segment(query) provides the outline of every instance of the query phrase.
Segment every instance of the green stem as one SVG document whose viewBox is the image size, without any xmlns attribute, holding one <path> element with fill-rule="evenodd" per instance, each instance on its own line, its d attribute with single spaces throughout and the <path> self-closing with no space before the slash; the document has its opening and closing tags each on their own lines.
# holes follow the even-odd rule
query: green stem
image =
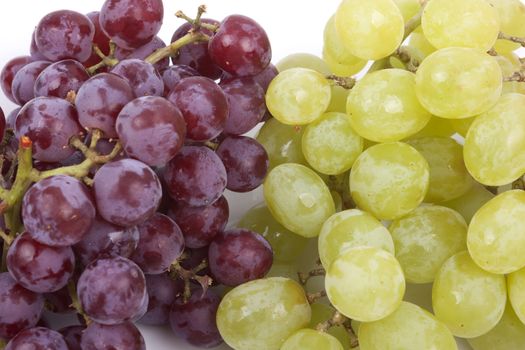
<svg viewBox="0 0 525 350">
<path fill-rule="evenodd" d="M 192 43 L 206 41 L 210 40 L 208 36 L 200 32 L 191 31 L 185 35 L 169 45 L 163 48 L 159 49 L 146 58 L 145 61 L 154 64 L 167 57 L 176 55 L 179 49 L 184 46 Z"/>
<path fill-rule="evenodd" d="M 525 38 L 516 36 L 508 35 L 502 32 L 500 32 L 497 39 L 506 40 L 517 43 L 524 47 L 525 47 Z"/>
<path fill-rule="evenodd" d="M 88 325 L 92 322 L 90 318 L 85 314 L 79 301 L 75 283 L 74 282 L 73 280 L 70 280 L 67 285 L 70 298 L 71 298 L 72 302 L 71 306 L 75 309 L 77 313 L 81 315 L 84 319 L 86 323 L 86 325 Z"/>
</svg>

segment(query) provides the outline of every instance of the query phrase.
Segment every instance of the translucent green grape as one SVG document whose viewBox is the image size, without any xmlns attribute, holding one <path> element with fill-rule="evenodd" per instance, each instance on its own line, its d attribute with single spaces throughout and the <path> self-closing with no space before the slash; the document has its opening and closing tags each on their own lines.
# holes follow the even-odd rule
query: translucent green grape
<svg viewBox="0 0 525 350">
<path fill-rule="evenodd" d="M 452 120 L 432 116 L 429 121 L 424 128 L 414 135 L 410 136 L 410 139 L 413 139 L 421 137 L 448 137 L 452 136 L 455 132 L 451 123 Z"/>
<path fill-rule="evenodd" d="M 251 281 L 234 288 L 223 297 L 217 312 L 217 326 L 222 337 L 227 344 L 237 350 L 279 350 L 286 339 L 298 330 L 307 326 L 311 316 L 311 310 L 303 289 L 298 283 L 286 278 L 275 277 Z"/>
<path fill-rule="evenodd" d="M 390 55 L 397 49 L 403 40 L 404 30 L 404 20 L 400 10 L 392 0 L 344 0 L 339 7 L 335 16 L 335 22 L 337 31 L 342 42 L 353 55 L 365 60 L 376 60 Z"/>
<path fill-rule="evenodd" d="M 494 56 L 500 66 L 504 78 L 512 76 L 515 72 L 519 72 L 521 69 L 521 63 L 519 57 L 515 53 L 511 52 L 510 53 Z M 525 83 L 517 81 L 504 81 L 503 86 L 502 93 L 510 93 L 514 92 L 523 94 L 525 91 Z"/>
<path fill-rule="evenodd" d="M 507 279 L 508 289 L 508 295 L 514 311 L 515 311 L 517 316 L 521 321 L 523 323 L 525 323 L 525 268 L 508 275 Z"/>
<path fill-rule="evenodd" d="M 310 166 L 320 173 L 331 175 L 338 175 L 350 169 L 357 158 L 363 152 L 363 139 L 354 130 L 346 114 L 334 112 L 327 112 L 320 118 L 307 126 L 302 138 L 302 147 L 303 153 Z"/>
<path fill-rule="evenodd" d="M 311 329 L 301 329 L 289 337 L 282 346 L 279 350 L 317 350 L 321 349 L 326 350 L 343 350 L 343 346 L 341 344 L 336 338 L 331 335 L 327 333 L 318 331 Z"/>
<path fill-rule="evenodd" d="M 297 273 L 299 269 L 296 262 L 285 262 L 273 261 L 272 266 L 268 272 L 265 277 L 282 277 L 290 279 L 299 282 L 298 275 Z"/>
<path fill-rule="evenodd" d="M 470 189 L 474 182 L 467 170 L 464 163 L 463 156 L 463 148 L 454 139 L 448 138 L 429 137 L 427 138 L 419 138 L 405 141 L 422 154 L 429 164 L 430 170 L 430 183 L 425 202 L 436 203 L 456 198 L 464 194 Z"/>
<path fill-rule="evenodd" d="M 405 290 L 405 281 L 401 267 L 393 255 L 382 249 L 374 247 L 366 247 L 362 246 L 348 249 L 335 259 L 328 269 L 325 279 L 325 288 L 331 304 L 340 312 L 349 318 L 364 322 L 372 322 L 388 316 L 398 308 L 402 300 Z"/>
<path fill-rule="evenodd" d="M 521 37 L 525 36 L 525 5 L 519 0 L 487 0 L 497 11 L 499 15 L 500 25 L 500 31 L 508 35 Z M 519 43 L 514 43 L 510 41 L 501 39 L 496 41 L 495 50 L 499 53 L 505 53 L 513 51 L 520 47 Z"/>
<path fill-rule="evenodd" d="M 331 306 L 326 304 L 320 303 L 311 304 L 312 315 L 310 323 L 308 327 L 314 329 L 320 324 L 332 318 L 336 310 Z M 330 327 L 327 331 L 330 335 L 334 336 L 341 344 L 345 350 L 350 350 L 350 337 L 346 329 L 342 325 Z"/>
<path fill-rule="evenodd" d="M 394 3 L 397 5 L 401 12 L 405 22 L 407 22 L 408 21 L 418 13 L 421 7 L 420 1 L 418 0 L 394 0 Z"/>
<path fill-rule="evenodd" d="M 434 313 L 439 320 L 446 324 L 453 334 L 460 337 L 469 338 L 477 337 L 486 333 L 498 323 L 504 311 L 506 300 L 505 276 L 493 274 L 482 269 L 470 258 L 467 251 L 454 255 L 445 262 L 439 271 L 434 282 L 432 296 Z"/>
<path fill-rule="evenodd" d="M 307 53 L 295 53 L 287 56 L 282 59 L 275 65 L 278 71 L 281 72 L 293 68 L 305 68 L 314 70 L 324 75 L 332 74 L 328 66 L 322 59 L 315 55 Z"/>
<path fill-rule="evenodd" d="M 474 261 L 482 268 L 493 273 L 502 274 L 510 273 L 525 267 L 525 232 L 523 228 L 523 219 L 525 215 L 525 192 L 521 190 L 513 190 L 502 193 L 490 200 L 478 210 L 470 222 L 467 239 L 468 249 Z"/>
<path fill-rule="evenodd" d="M 327 112 L 337 112 L 346 113 L 346 103 L 350 90 L 349 90 L 337 85 L 333 85 L 332 88 L 331 99 L 329 107 L 327 108 Z"/>
<path fill-rule="evenodd" d="M 500 30 L 499 17 L 497 12 L 494 7 L 484 0 L 430 0 L 426 6 L 422 16 L 422 26 L 425 36 L 436 48 L 457 47 L 475 48 L 481 50 L 486 51 L 493 47 L 497 39 Z"/>
<path fill-rule="evenodd" d="M 416 305 L 408 302 L 402 302 L 398 309 L 394 311 L 391 315 L 381 320 L 362 324 L 359 330 L 358 336 L 361 350 L 421 350 L 426 349 L 453 350 L 457 350 L 457 344 L 450 330 L 442 323 L 435 318 L 432 314 Z"/>
<path fill-rule="evenodd" d="M 408 38 L 408 43 L 405 45 L 403 45 L 403 48 L 408 51 L 409 54 L 420 63 L 423 62 L 424 59 L 437 50 L 427 39 L 424 34 L 420 26 L 411 33 Z"/>
<path fill-rule="evenodd" d="M 347 249 L 360 246 L 371 246 L 383 249 L 394 255 L 394 244 L 391 236 L 387 228 L 378 220 L 369 213 L 356 209 L 350 209 L 335 214 L 326 220 L 321 229 L 319 237 L 319 255 L 323 266 L 327 269 L 335 259 Z"/>
<path fill-rule="evenodd" d="M 496 196 L 479 183 L 475 183 L 470 190 L 463 195 L 455 199 L 448 201 L 440 203 L 442 205 L 448 207 L 457 211 L 463 216 L 467 223 L 469 223 L 476 212 L 487 202 Z"/>
<path fill-rule="evenodd" d="M 248 210 L 240 220 L 236 226 L 249 229 L 262 235 L 271 244 L 273 251 L 273 257 L 274 261 L 289 262 L 295 261 L 302 253 L 307 243 L 306 239 L 293 233 L 280 224 L 275 220 L 267 207 L 263 204 Z"/>
<path fill-rule="evenodd" d="M 371 213 L 381 220 L 391 220 L 404 216 L 421 204 L 427 192 L 429 184 L 429 164 L 420 153 L 406 143 L 395 142 L 391 143 L 378 144 L 369 148 L 362 153 L 355 162 L 350 175 L 350 189 L 352 196 L 358 207 Z"/>
<path fill-rule="evenodd" d="M 394 220 L 389 227 L 395 246 L 395 255 L 403 269 L 407 282 L 414 283 L 429 283 L 433 281 L 439 269 L 444 262 L 453 255 L 466 249 L 467 224 L 460 214 L 449 208 L 438 206 L 422 206 L 400 219 Z"/>
<path fill-rule="evenodd" d="M 439 50 L 427 57 L 418 68 L 416 75 L 416 91 L 418 99 L 425 108 L 433 114 L 440 117 L 452 119 L 472 117 L 485 112 L 496 104 L 501 94 L 502 86 L 502 72 L 497 62 L 492 56 L 475 49 L 453 47 Z"/>
<path fill-rule="evenodd" d="M 470 127 L 476 118 L 477 117 L 469 117 L 471 118 L 455 119 L 450 119 L 450 122 L 454 130 L 460 135 L 464 137 L 466 137 L 467 134 Z"/>
<path fill-rule="evenodd" d="M 277 166 L 268 173 L 263 188 L 265 201 L 270 211 L 276 220 L 291 231 L 305 237 L 315 237 L 318 235 L 322 225 L 327 218 L 334 214 L 335 208 L 332 197 L 328 188 L 321 178 L 312 170 L 302 165 L 290 163 Z"/>
</svg>

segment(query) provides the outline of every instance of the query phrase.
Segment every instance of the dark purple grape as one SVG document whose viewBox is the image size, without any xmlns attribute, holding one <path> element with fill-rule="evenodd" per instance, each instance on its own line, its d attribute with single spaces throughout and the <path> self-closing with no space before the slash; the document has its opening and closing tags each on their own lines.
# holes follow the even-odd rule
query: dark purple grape
<svg viewBox="0 0 525 350">
<path fill-rule="evenodd" d="M 118 136 L 115 127 L 117 116 L 125 105 L 134 99 L 134 93 L 127 81 L 119 76 L 108 73 L 101 73 L 94 76 L 84 83 L 78 91 L 75 102 L 78 113 L 79 122 L 84 127 L 90 129 L 99 129 L 103 132 L 105 137 L 114 138 Z"/>
<path fill-rule="evenodd" d="M 161 77 L 153 65 L 140 59 L 130 58 L 119 62 L 116 66 L 112 68 L 111 73 L 118 75 L 127 81 L 132 89 L 136 97 L 149 96 L 162 96 L 164 89 L 164 85 Z"/>
<path fill-rule="evenodd" d="M 229 105 L 229 113 L 224 130 L 225 134 L 241 135 L 253 129 L 262 119 L 266 111 L 265 98 L 265 94 L 263 89 L 253 78 L 247 77 L 241 77 L 220 84 L 227 97 Z"/>
<path fill-rule="evenodd" d="M 6 128 L 14 130 L 15 126 L 16 119 L 20 110 L 21 110 L 21 107 L 18 107 L 14 109 L 7 115 L 6 122 Z"/>
<path fill-rule="evenodd" d="M 262 87 L 265 93 L 266 93 L 268 87 L 271 82 L 279 73 L 277 69 L 274 65 L 270 63 L 263 71 L 251 77 L 258 84 Z M 224 72 L 221 77 L 221 84 L 228 83 L 232 80 L 236 79 L 236 76 L 233 75 L 226 72 Z"/>
<path fill-rule="evenodd" d="M 45 293 L 44 295 L 46 302 L 46 309 L 51 312 L 60 314 L 64 314 L 71 313 L 76 311 L 72 306 L 72 300 L 69 291 L 68 286 L 62 288 L 57 291 L 50 293 Z"/>
<path fill-rule="evenodd" d="M 6 346 L 5 350 L 70 350 L 61 334 L 48 328 L 40 327 L 30 328 L 17 334 Z"/>
<path fill-rule="evenodd" d="M 95 175 L 93 187 L 95 194 L 98 212 L 105 220 L 117 225 L 128 227 L 136 225 L 143 222 L 154 215 L 160 203 L 162 195 L 162 188 L 159 180 L 155 172 L 142 162 L 131 159 L 124 159 L 108 163 L 101 167 Z"/>
<path fill-rule="evenodd" d="M 156 35 L 153 39 L 144 45 L 136 49 L 132 50 L 128 50 L 118 47 L 116 49 L 115 54 L 115 58 L 119 60 L 134 58 L 144 60 L 150 55 L 158 49 L 166 47 L 165 43 L 162 39 L 157 36 Z M 169 59 L 170 58 L 166 57 L 154 64 L 154 66 L 159 72 L 169 67 Z"/>
<path fill-rule="evenodd" d="M 164 84 L 164 95 L 167 96 L 171 91 L 181 80 L 185 78 L 194 76 L 198 76 L 200 74 L 196 70 L 188 66 L 184 65 L 173 65 L 163 71 L 162 76 Z"/>
<path fill-rule="evenodd" d="M 110 40 L 103 31 L 100 25 L 99 16 L 100 18 L 100 11 L 94 11 L 85 15 L 91 20 L 94 26 L 95 32 L 93 39 L 93 43 L 100 49 L 103 54 L 108 55 L 110 50 L 110 46 L 109 44 Z M 93 51 L 88 59 L 82 63 L 87 67 L 97 64 L 102 60 L 98 55 L 98 54 Z"/>
<path fill-rule="evenodd" d="M 208 44 L 209 55 L 216 64 L 225 71 L 236 76 L 253 76 L 263 71 L 269 64 L 272 56 L 270 43 L 266 33 L 262 27 L 252 19 L 248 17 L 240 15 L 230 15 L 221 22 L 219 29 L 211 38 Z"/>
<path fill-rule="evenodd" d="M 59 162 L 64 160 L 73 154 L 75 150 L 69 144 L 71 138 L 76 135 L 81 137 L 84 131 L 79 124 L 76 109 L 68 101 L 54 97 L 40 97 L 32 100 L 21 109 L 16 119 L 15 128 L 15 134 L 19 139 L 23 136 L 29 137 L 33 144 L 33 157 L 38 160 L 48 162 Z"/>
<path fill-rule="evenodd" d="M 0 107 L 0 141 L 3 139 L 4 133 L 6 129 L 6 119 L 3 111 Z M 5 156 L 5 154 L 3 155 Z M 4 158 L 5 161 L 5 157 Z"/>
<path fill-rule="evenodd" d="M 36 28 L 35 35 L 35 39 L 39 52 L 52 61 L 56 61 L 70 58 L 82 62 L 86 61 L 90 56 L 92 52 L 92 42 L 94 37 L 95 31 L 94 25 L 88 17 L 75 11 L 67 10 L 60 10 L 48 14 L 41 19 Z"/>
<path fill-rule="evenodd" d="M 171 58 L 174 65 L 184 65 L 189 66 L 199 72 L 199 74 L 214 80 L 218 79 L 221 76 L 222 70 L 213 62 L 208 53 L 208 44 L 205 42 L 197 42 L 186 45 L 179 49 L 176 55 Z M 184 23 L 173 34 L 171 42 L 173 42 L 179 39 L 185 35 L 192 29 L 192 25 L 189 23 Z M 219 22 L 213 19 L 204 18 L 202 22 L 207 24 L 219 26 Z M 211 31 L 203 28 L 199 29 L 205 34 L 209 36 L 214 35 Z"/>
<path fill-rule="evenodd" d="M 193 206 L 204 206 L 209 205 L 219 199 L 224 191 L 227 181 L 225 168 L 218 156 L 213 151 L 206 147 L 200 146 L 186 146 L 167 164 L 164 174 L 164 179 L 168 190 L 171 197 L 177 201 L 181 201 Z"/>
<path fill-rule="evenodd" d="M 167 325 L 169 321 L 169 313 L 171 306 L 175 300 L 176 296 L 183 292 L 184 287 L 181 280 L 174 280 L 166 273 L 155 275 L 146 275 L 146 282 L 149 300 L 147 313 L 139 320 L 140 323 L 150 325 Z"/>
<path fill-rule="evenodd" d="M 259 234 L 249 230 L 243 229 L 231 229 L 223 232 L 216 236 L 212 243 L 210 244 L 208 254 L 210 270 L 217 281 L 228 286 L 236 286 L 252 280 L 264 277 L 271 267 L 273 260 L 273 253 L 270 244 Z"/>
<path fill-rule="evenodd" d="M 208 246 L 216 235 L 220 232 L 224 230 L 227 224 L 229 216 L 229 209 L 228 202 L 223 195 L 219 199 L 210 205 L 202 207 L 191 207 L 184 203 L 175 202 L 170 208 L 168 215 L 174 219 L 180 227 L 183 234 L 186 246 L 190 248 L 200 248 Z"/>
<path fill-rule="evenodd" d="M 24 195 L 22 207 L 22 216 L 25 228 L 36 241 L 52 246 L 68 246 L 79 242 L 89 230 L 95 217 L 95 206 L 89 190 L 81 181 L 71 176 L 59 175 L 41 180 L 32 186 Z"/>
<path fill-rule="evenodd" d="M 117 133 L 122 144 L 123 148 L 130 157 L 135 158 L 151 166 L 159 166 L 165 164 L 177 154 L 182 147 L 184 143 L 186 131 L 186 125 L 181 113 L 172 103 L 163 97 L 151 96 L 145 96 L 134 100 L 126 105 L 119 114 L 116 123 Z"/>
<path fill-rule="evenodd" d="M 168 271 L 172 263 L 180 257 L 184 249 L 184 238 L 180 229 L 176 223 L 170 217 L 156 212 L 156 214 L 143 223 L 137 226 L 140 234 L 139 242 L 136 249 L 130 258 L 141 268 L 145 274 L 159 274 Z"/>
<path fill-rule="evenodd" d="M 226 124 L 228 113 L 228 101 L 226 95 L 222 90 L 213 80 L 203 77 L 189 77 L 181 80 L 174 88 L 168 96 L 168 99 L 178 107 L 182 113 L 187 125 L 187 136 L 190 140 L 197 141 L 205 141 L 210 140 L 218 136 L 223 130 Z"/>
<path fill-rule="evenodd" d="M 86 327 L 82 326 L 68 326 L 57 331 L 62 334 L 67 345 L 69 350 L 82 350 L 81 345 L 81 341 L 82 335 Z"/>
<path fill-rule="evenodd" d="M 216 316 L 218 307 L 220 303 L 220 298 L 211 290 L 207 290 L 205 294 L 201 295 L 200 291 L 195 291 L 186 303 L 182 297 L 177 298 L 173 304 L 170 313 L 170 323 L 172 331 L 178 336 L 194 346 L 209 348 L 220 345 L 223 341 L 216 324 Z"/>
<path fill-rule="evenodd" d="M 43 70 L 51 64 L 51 62 L 45 61 L 36 61 L 27 64 L 20 68 L 15 75 L 12 81 L 11 90 L 12 95 L 14 102 L 22 106 L 26 103 L 35 98 L 34 88 L 36 79 Z"/>
<path fill-rule="evenodd" d="M 81 63 L 74 60 L 68 59 L 54 63 L 45 68 L 36 79 L 34 89 L 35 96 L 51 96 L 63 98 L 66 98 L 69 92 L 73 90 L 76 93 L 83 83 L 89 79 L 89 74 Z"/>
<path fill-rule="evenodd" d="M 114 325 L 105 325 L 94 322 L 89 325 L 82 334 L 81 345 L 81 350 L 146 350 L 145 342 L 140 332 L 134 324 L 130 322 Z"/>
<path fill-rule="evenodd" d="M 104 32 L 120 47 L 127 49 L 132 49 L 137 48 L 151 41 L 159 31 L 162 24 L 164 12 L 162 0 L 106 0 L 100 12 L 100 24 Z"/>
<path fill-rule="evenodd" d="M 42 295 L 30 291 L 24 288 L 13 279 L 8 272 L 0 273 L 0 338 L 9 339 L 13 337 L 22 330 L 35 326 L 40 318 L 44 305 L 44 299 Z"/>
<path fill-rule="evenodd" d="M 82 240 L 76 244 L 73 248 L 80 263 L 85 266 L 95 260 L 100 256 L 115 256 L 117 255 L 129 258 L 136 248 L 139 240 L 139 233 L 136 227 L 125 228 L 110 223 L 96 216 L 90 229 L 84 236 Z"/>
<path fill-rule="evenodd" d="M 205 260 L 207 263 L 208 253 L 208 247 L 201 248 L 193 249 L 185 248 L 185 257 L 180 263 L 181 267 L 187 270 L 193 270 L 199 267 L 199 271 L 195 274 L 202 276 L 207 275 L 211 275 L 208 264 L 206 264 L 204 268 L 200 269 L 201 266 L 202 268 L 202 264 Z"/>
<path fill-rule="evenodd" d="M 146 287 L 146 283 L 144 275 L 140 268 L 130 260 L 119 256 L 97 259 L 85 268 L 80 277 L 77 286 L 78 297 L 83 310 L 90 318 L 96 322 L 104 324 L 116 324 L 140 318 L 147 311 L 142 309 L 144 308 L 144 303 L 148 298 Z"/>
<path fill-rule="evenodd" d="M 35 37 L 36 31 L 36 27 L 32 34 L 30 48 L 30 55 L 33 60 L 33 61 L 37 61 L 42 60 L 46 61 L 49 59 L 42 54 L 41 54 L 37 46 Z"/>
<path fill-rule="evenodd" d="M 247 192 L 253 190 L 262 184 L 267 173 L 269 165 L 269 159 L 266 151 L 263 146 L 254 139 L 244 136 L 229 136 L 222 141 L 216 151 L 217 154 L 225 166 L 227 174 L 227 189 L 237 192 Z"/>
<path fill-rule="evenodd" d="M 19 70 L 26 65 L 32 62 L 33 58 L 30 56 L 20 56 L 12 59 L 7 62 L 3 68 L 0 74 L 0 85 L 5 96 L 10 100 L 15 103 L 17 103 L 13 96 L 12 91 L 12 84 L 14 77 Z"/>
<path fill-rule="evenodd" d="M 25 288 L 37 293 L 48 293 L 56 291 L 66 286 L 68 281 L 72 275 L 75 264 L 75 258 L 71 247 L 54 247 L 42 244 L 32 238 L 29 233 L 25 232 L 15 238 L 8 251 L 7 258 L 7 268 L 14 279 Z"/>
</svg>

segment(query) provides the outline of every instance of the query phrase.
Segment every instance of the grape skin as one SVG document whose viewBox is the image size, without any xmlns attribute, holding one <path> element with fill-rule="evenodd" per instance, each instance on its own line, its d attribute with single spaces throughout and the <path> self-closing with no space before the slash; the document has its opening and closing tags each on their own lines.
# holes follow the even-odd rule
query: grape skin
<svg viewBox="0 0 525 350">
<path fill-rule="evenodd" d="M 144 339 L 140 332 L 134 324 L 130 322 L 126 322 L 115 325 L 104 325 L 93 322 L 83 332 L 80 345 L 82 350 L 110 350 L 114 349 L 133 350 L 146 350 L 146 347 Z"/>
<path fill-rule="evenodd" d="M 283 350 L 294 350 L 298 349 L 309 350 L 315 350 L 319 349 L 328 350 L 343 350 L 343 346 L 341 344 L 336 338 L 329 334 L 324 332 L 308 329 L 301 329 L 289 337 L 284 343 L 280 349 Z"/>
<path fill-rule="evenodd" d="M 12 90 L 12 84 L 14 77 L 19 70 L 26 65 L 30 63 L 34 60 L 31 56 L 20 56 L 10 59 L 4 66 L 0 74 L 0 86 L 5 96 L 10 100 L 15 103 L 17 103 L 13 95 Z"/>
<path fill-rule="evenodd" d="M 52 350 L 68 350 L 68 347 L 62 335 L 54 330 L 42 327 L 30 328 L 19 333 L 12 339 L 9 342 L 5 348 L 5 350 L 32 349 L 41 350 L 39 349 Z"/>
</svg>

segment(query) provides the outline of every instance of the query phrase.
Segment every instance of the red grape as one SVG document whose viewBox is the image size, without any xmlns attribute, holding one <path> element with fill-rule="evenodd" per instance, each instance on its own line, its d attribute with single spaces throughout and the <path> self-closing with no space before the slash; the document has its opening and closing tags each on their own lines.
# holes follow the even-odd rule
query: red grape
<svg viewBox="0 0 525 350">
<path fill-rule="evenodd" d="M 140 59 L 130 58 L 119 62 L 111 71 L 111 73 L 118 75 L 127 81 L 132 89 L 136 97 L 149 96 L 162 96 L 164 91 L 164 86 L 162 78 L 153 65 Z"/>
<path fill-rule="evenodd" d="M 165 90 L 164 91 L 164 95 L 167 96 L 171 91 L 181 80 L 185 78 L 200 75 L 197 71 L 190 67 L 185 65 L 173 65 L 163 71 L 162 76 L 163 81 Z"/>
<path fill-rule="evenodd" d="M 176 296 L 183 292 L 183 287 L 182 280 L 174 280 L 166 273 L 155 275 L 146 275 L 146 280 L 148 295 L 149 296 L 148 311 L 138 322 L 149 325 L 167 325 L 169 321 L 169 312 L 171 306 L 175 300 Z"/>
<path fill-rule="evenodd" d="M 69 350 L 63 336 L 59 333 L 50 329 L 42 327 L 37 327 L 25 330 L 17 334 L 6 346 L 5 350 L 23 350 L 27 349 L 36 350 Z"/>
<path fill-rule="evenodd" d="M 95 32 L 93 39 L 93 43 L 100 49 L 103 54 L 108 55 L 110 50 L 110 46 L 109 44 L 110 40 L 101 28 L 99 19 L 100 15 L 100 11 L 94 11 L 85 15 L 91 20 L 94 26 Z M 87 67 L 97 64 L 102 60 L 97 53 L 93 51 L 90 57 L 82 63 Z"/>
<path fill-rule="evenodd" d="M 157 50 L 166 46 L 165 42 L 156 35 L 152 40 L 138 48 L 132 50 L 128 50 L 118 47 L 116 49 L 115 54 L 115 58 L 119 60 L 119 61 L 124 59 L 135 58 L 143 60 Z M 154 66 L 159 72 L 169 67 L 169 59 L 170 58 L 166 57 L 154 64 Z"/>
<path fill-rule="evenodd" d="M 22 106 L 26 103 L 35 98 L 35 91 L 34 93 L 35 83 L 37 78 L 42 71 L 51 64 L 51 62 L 45 61 L 36 61 L 27 64 L 20 68 L 16 73 L 12 81 L 11 90 L 14 102 Z"/>
<path fill-rule="evenodd" d="M 65 341 L 68 346 L 69 350 L 81 350 L 81 338 L 84 331 L 87 328 L 83 326 L 70 326 L 63 328 L 58 331 L 63 336 Z"/>
<path fill-rule="evenodd" d="M 89 75 L 82 64 L 74 60 L 68 59 L 54 63 L 45 68 L 36 79 L 34 87 L 34 93 L 36 97 L 41 96 L 51 96 L 65 98 L 70 91 L 74 91 L 76 93 L 83 83 L 89 79 Z"/>
<path fill-rule="evenodd" d="M 146 346 L 143 338 L 140 332 L 133 323 L 127 322 L 115 325 L 105 325 L 92 322 L 85 330 L 82 335 L 81 344 L 81 350 L 146 350 Z"/>
<path fill-rule="evenodd" d="M 23 67 L 33 61 L 33 58 L 30 56 L 20 56 L 12 59 L 7 62 L 3 68 L 0 74 L 0 85 L 5 96 L 10 100 L 15 103 L 17 103 L 13 96 L 12 91 L 12 84 L 15 74 Z"/>
</svg>

